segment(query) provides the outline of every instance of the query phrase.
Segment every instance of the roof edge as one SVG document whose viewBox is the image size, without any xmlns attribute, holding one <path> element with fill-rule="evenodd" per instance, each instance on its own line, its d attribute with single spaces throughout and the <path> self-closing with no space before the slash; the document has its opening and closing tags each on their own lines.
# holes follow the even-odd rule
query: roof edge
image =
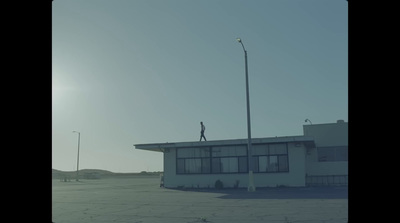
<svg viewBox="0 0 400 223">
<path fill-rule="evenodd" d="M 170 142 L 162 143 L 135 144 L 134 147 L 137 149 L 148 150 L 162 152 L 165 150 L 163 149 L 171 148 L 194 147 L 220 146 L 237 145 L 247 145 L 247 139 L 228 139 L 226 140 L 199 141 L 183 142 L 176 142 L 168 143 Z M 300 136 L 292 136 L 272 137 L 256 138 L 252 138 L 252 144 L 264 144 L 264 143 L 268 144 L 288 142 L 307 142 L 307 147 L 311 146 L 315 146 L 314 138 L 311 136 L 298 135 Z"/>
</svg>

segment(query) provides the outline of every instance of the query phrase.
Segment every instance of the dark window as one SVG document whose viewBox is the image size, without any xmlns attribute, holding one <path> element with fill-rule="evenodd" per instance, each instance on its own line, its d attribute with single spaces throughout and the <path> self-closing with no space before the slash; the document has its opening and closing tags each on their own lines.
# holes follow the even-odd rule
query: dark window
<svg viewBox="0 0 400 223">
<path fill-rule="evenodd" d="M 212 173 L 220 173 L 221 171 L 221 167 L 220 158 L 212 158 Z"/>
<path fill-rule="evenodd" d="M 211 164 L 210 162 L 210 158 L 202 158 L 201 171 L 203 173 L 210 173 L 210 168 Z"/>
<path fill-rule="evenodd" d="M 321 162 L 327 162 L 344 161 L 348 161 L 348 147 L 346 146 L 337 146 L 335 147 L 321 147 L 317 148 L 318 156 L 318 161 Z"/>
<path fill-rule="evenodd" d="M 259 156 L 258 159 L 259 172 L 267 172 L 268 168 L 268 156 Z"/>
<path fill-rule="evenodd" d="M 253 157 L 255 155 L 269 155 L 269 151 L 268 146 L 267 144 L 263 145 L 253 145 L 252 148 L 252 153 Z"/>
<path fill-rule="evenodd" d="M 211 148 L 212 163 L 211 164 L 212 169 L 211 172 L 214 173 L 242 173 L 247 172 L 247 146 L 217 146 Z"/>
<path fill-rule="evenodd" d="M 255 172 L 288 172 L 288 156 L 286 155 L 271 155 L 269 156 L 257 156 L 255 162 Z"/>
<path fill-rule="evenodd" d="M 210 158 L 178 158 L 177 161 L 177 172 L 178 174 L 189 173 L 210 173 Z"/>
<path fill-rule="evenodd" d="M 337 147 L 335 152 L 336 152 L 335 156 L 335 160 L 338 161 L 348 161 L 348 148 L 347 146 L 343 146 L 341 147 Z"/>
<path fill-rule="evenodd" d="M 205 157 L 209 157 L 210 155 L 210 149 L 208 148 L 183 148 L 177 150 L 177 158 L 190 158 Z"/>
<path fill-rule="evenodd" d="M 247 147 L 245 146 L 220 146 L 216 147 L 213 147 L 212 150 L 212 157 L 230 157 L 247 156 Z"/>
<path fill-rule="evenodd" d="M 212 158 L 212 173 L 243 173 L 247 172 L 247 156 L 245 157 L 230 157 Z"/>
<path fill-rule="evenodd" d="M 224 173 L 234 173 L 238 172 L 238 157 L 223 157 L 225 158 L 220 158 L 221 166 L 221 172 Z"/>
<path fill-rule="evenodd" d="M 269 147 L 269 155 L 274 155 L 287 154 L 287 148 L 286 143 L 284 143 L 279 144 L 270 144 Z"/>
<path fill-rule="evenodd" d="M 334 148 L 328 147 L 324 147 L 326 148 L 318 148 L 318 161 L 322 162 L 329 161 L 335 161 L 335 153 Z"/>
<path fill-rule="evenodd" d="M 253 156 L 252 159 L 253 168 L 253 172 L 259 172 L 259 157 L 257 156 Z"/>
<path fill-rule="evenodd" d="M 242 173 L 248 172 L 247 169 L 247 164 L 248 158 L 247 156 L 245 157 L 240 157 L 238 158 L 239 166 L 239 172 Z"/>
<path fill-rule="evenodd" d="M 185 160 L 186 159 L 177 159 L 177 173 L 185 173 L 184 169 L 185 165 L 184 166 Z"/>
<path fill-rule="evenodd" d="M 269 156 L 268 159 L 269 157 L 268 163 L 267 172 L 278 172 L 278 157 L 276 156 Z"/>
<path fill-rule="evenodd" d="M 200 158 L 198 159 L 185 159 L 185 173 L 201 173 L 201 160 Z"/>
<path fill-rule="evenodd" d="M 253 159 L 255 167 L 254 170 L 256 172 L 289 172 L 288 159 L 288 152 L 286 143 L 280 143 L 278 144 L 273 144 L 256 146 L 255 154 Z"/>
<path fill-rule="evenodd" d="M 210 148 L 183 148 L 181 149 L 177 149 L 177 162 L 176 173 L 179 174 L 191 174 L 206 173 L 210 173 Z"/>
<path fill-rule="evenodd" d="M 196 174 L 219 173 L 244 173 L 248 172 L 248 167 L 247 146 L 216 146 L 218 147 L 204 148 L 178 148 L 176 156 L 177 160 L 176 165 L 176 174 Z M 288 161 L 287 143 L 275 143 L 277 144 L 254 145 L 253 147 L 252 168 L 254 172 L 289 172 Z"/>
</svg>

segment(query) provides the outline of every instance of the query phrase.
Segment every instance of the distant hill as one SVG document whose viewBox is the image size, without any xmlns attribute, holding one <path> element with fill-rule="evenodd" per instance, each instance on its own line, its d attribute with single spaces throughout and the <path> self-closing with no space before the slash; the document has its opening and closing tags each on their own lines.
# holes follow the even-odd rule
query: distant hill
<svg viewBox="0 0 400 223">
<path fill-rule="evenodd" d="M 90 179 L 111 178 L 124 178 L 128 177 L 149 176 L 154 176 L 152 177 L 158 176 L 162 173 L 161 171 L 155 172 L 149 172 L 143 171 L 139 173 L 115 173 L 110 171 L 97 169 L 81 169 L 83 170 L 79 170 L 79 179 Z M 76 171 L 62 171 L 54 169 L 52 169 L 52 178 L 55 179 L 66 180 L 76 179 Z"/>
</svg>

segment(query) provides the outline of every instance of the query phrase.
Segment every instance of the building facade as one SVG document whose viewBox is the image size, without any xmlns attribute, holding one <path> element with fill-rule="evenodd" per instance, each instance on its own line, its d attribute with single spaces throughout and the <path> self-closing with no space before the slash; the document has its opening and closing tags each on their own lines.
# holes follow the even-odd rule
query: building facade
<svg viewBox="0 0 400 223">
<path fill-rule="evenodd" d="M 252 138 L 252 159 L 254 174 L 254 183 L 256 187 L 299 186 L 333 184 L 347 184 L 347 123 L 338 123 L 303 126 L 304 135 L 298 136 Z M 195 188 L 213 188 L 217 180 L 222 181 L 224 187 L 247 187 L 249 178 L 249 170 L 247 144 L 247 139 L 235 139 L 233 140 L 221 140 L 197 142 L 160 143 L 148 144 L 137 144 L 134 148 L 153 151 L 163 152 L 164 168 L 163 185 L 168 188 L 184 187 Z"/>
<path fill-rule="evenodd" d="M 303 132 L 305 136 L 311 136 L 314 138 L 315 146 L 314 148 L 309 148 L 306 152 L 306 184 L 310 186 L 319 185 L 348 185 L 348 123 L 341 120 L 339 120 L 335 123 L 304 125 L 303 128 Z"/>
</svg>

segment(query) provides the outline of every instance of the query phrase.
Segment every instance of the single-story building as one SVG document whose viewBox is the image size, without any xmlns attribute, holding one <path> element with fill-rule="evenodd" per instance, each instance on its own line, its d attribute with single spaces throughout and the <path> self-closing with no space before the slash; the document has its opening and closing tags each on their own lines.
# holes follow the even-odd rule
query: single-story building
<svg viewBox="0 0 400 223">
<path fill-rule="evenodd" d="M 348 124 L 340 119 L 337 123 L 303 125 L 303 135 L 293 136 L 257 138 L 252 138 L 252 158 L 254 183 L 255 187 L 334 185 L 347 185 L 348 165 L 347 155 L 348 147 Z M 163 185 L 168 188 L 184 187 L 203 188 L 213 188 L 217 180 L 222 180 L 224 187 L 248 187 L 249 173 L 247 139 L 232 139 L 230 140 L 222 140 L 187 142 L 141 144 L 134 145 L 136 149 L 163 152 L 164 166 Z"/>
</svg>

